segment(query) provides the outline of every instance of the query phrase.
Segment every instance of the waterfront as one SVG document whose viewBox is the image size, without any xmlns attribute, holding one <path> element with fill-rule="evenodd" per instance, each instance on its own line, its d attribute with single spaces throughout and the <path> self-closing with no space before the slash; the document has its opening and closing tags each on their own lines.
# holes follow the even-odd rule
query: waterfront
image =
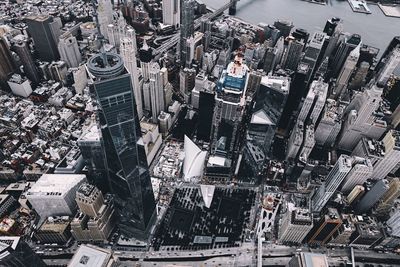
<svg viewBox="0 0 400 267">
<path fill-rule="evenodd" d="M 386 17 L 377 5 L 367 4 L 373 14 L 365 14 L 353 12 L 347 1 L 329 0 L 327 5 L 323 5 L 315 4 L 299 0 L 240 0 L 237 4 L 237 12 L 236 16 L 248 22 L 256 24 L 262 22 L 271 24 L 278 19 L 283 19 L 293 21 L 295 27 L 304 28 L 311 32 L 318 30 L 322 30 L 325 24 L 326 20 L 334 16 L 339 17 L 344 20 L 344 30 L 351 33 L 357 33 L 361 35 L 364 43 L 371 45 L 380 49 L 380 55 L 395 35 L 400 35 L 400 18 Z M 201 0 L 207 5 L 212 8 L 218 8 L 227 2 L 227 0 Z"/>
</svg>

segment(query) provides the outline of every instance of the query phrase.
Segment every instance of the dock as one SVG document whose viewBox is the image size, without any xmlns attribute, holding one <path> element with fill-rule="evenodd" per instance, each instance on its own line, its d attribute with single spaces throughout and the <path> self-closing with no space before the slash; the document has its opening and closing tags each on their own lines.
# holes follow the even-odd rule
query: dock
<svg viewBox="0 0 400 267">
<path fill-rule="evenodd" d="M 303 1 L 315 4 L 324 5 L 328 4 L 327 3 L 327 0 L 303 0 Z"/>
<path fill-rule="evenodd" d="M 354 12 L 367 14 L 371 14 L 371 12 L 367 4 L 364 0 L 348 0 L 348 2 L 353 11 Z"/>
<path fill-rule="evenodd" d="M 378 3 L 378 5 L 381 10 L 384 14 L 386 16 L 391 17 L 395 17 L 400 18 L 400 5 L 392 4 L 393 5 L 388 4 L 382 5 L 384 4 Z"/>
</svg>

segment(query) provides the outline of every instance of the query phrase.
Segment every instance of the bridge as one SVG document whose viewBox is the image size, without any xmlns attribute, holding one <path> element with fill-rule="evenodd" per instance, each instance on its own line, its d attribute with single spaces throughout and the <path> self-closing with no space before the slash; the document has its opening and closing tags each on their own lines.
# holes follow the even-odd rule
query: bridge
<svg viewBox="0 0 400 267">
<path fill-rule="evenodd" d="M 230 1 L 218 9 L 214 11 L 211 13 L 206 14 L 199 18 L 194 21 L 194 29 L 196 30 L 200 27 L 202 19 L 203 20 L 211 20 L 220 15 L 227 9 L 229 8 L 229 14 L 233 16 L 236 12 L 236 3 L 240 0 L 230 0 Z M 179 42 L 180 38 L 180 32 L 179 32 L 170 36 L 169 40 L 165 42 L 159 47 L 153 50 L 153 56 L 154 56 L 156 60 L 160 58 L 162 54 L 170 49 L 175 46 Z"/>
</svg>

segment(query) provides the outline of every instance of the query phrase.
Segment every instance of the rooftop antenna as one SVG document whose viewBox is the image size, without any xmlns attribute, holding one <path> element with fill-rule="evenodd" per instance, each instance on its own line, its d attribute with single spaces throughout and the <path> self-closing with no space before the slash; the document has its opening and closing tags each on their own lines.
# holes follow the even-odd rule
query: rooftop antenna
<svg viewBox="0 0 400 267">
<path fill-rule="evenodd" d="M 100 50 L 101 56 L 103 63 L 104 67 L 108 66 L 107 56 L 104 49 L 104 37 L 102 33 L 101 34 L 100 24 L 99 22 L 97 10 L 98 4 L 97 0 L 91 0 L 93 7 L 94 10 L 92 15 L 95 19 L 97 30 L 97 37 L 100 42 Z"/>
</svg>

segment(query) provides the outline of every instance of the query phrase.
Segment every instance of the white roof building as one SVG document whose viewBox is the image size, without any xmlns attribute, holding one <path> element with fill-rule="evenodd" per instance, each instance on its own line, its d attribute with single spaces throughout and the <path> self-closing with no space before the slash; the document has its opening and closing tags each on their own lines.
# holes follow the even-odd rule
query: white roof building
<svg viewBox="0 0 400 267">
<path fill-rule="evenodd" d="M 67 215 L 71 216 L 75 213 L 77 205 L 75 199 L 76 192 L 81 184 L 86 181 L 86 176 L 82 174 L 43 174 L 40 178 L 27 192 L 26 197 L 41 218 L 43 220 L 50 216 Z"/>
<path fill-rule="evenodd" d="M 108 250 L 91 245 L 81 245 L 69 263 L 67 267 L 101 267 L 112 266 L 114 261 L 112 257 L 112 252 Z"/>
</svg>

